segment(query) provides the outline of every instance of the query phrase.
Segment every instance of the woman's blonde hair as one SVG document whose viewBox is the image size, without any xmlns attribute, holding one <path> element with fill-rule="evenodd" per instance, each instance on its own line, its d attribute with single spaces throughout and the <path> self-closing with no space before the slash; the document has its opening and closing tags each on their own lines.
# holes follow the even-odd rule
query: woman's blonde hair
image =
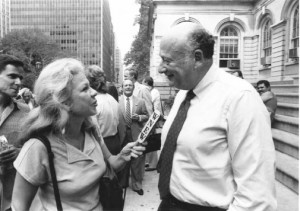
<svg viewBox="0 0 300 211">
<path fill-rule="evenodd" d="M 71 102 L 72 88 L 72 78 L 79 73 L 84 73 L 84 65 L 79 61 L 72 58 L 65 58 L 54 61 L 45 67 L 40 74 L 35 84 L 34 91 L 36 98 L 37 107 L 30 112 L 24 123 L 25 133 L 22 138 L 23 142 L 35 134 L 52 132 L 56 134 L 62 134 L 68 121 Z M 88 118 L 86 122 L 91 122 Z"/>
</svg>

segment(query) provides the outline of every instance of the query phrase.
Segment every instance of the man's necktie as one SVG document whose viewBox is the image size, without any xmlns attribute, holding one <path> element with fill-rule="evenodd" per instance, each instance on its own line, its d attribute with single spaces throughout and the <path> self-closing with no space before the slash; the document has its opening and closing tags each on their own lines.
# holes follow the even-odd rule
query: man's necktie
<svg viewBox="0 0 300 211">
<path fill-rule="evenodd" d="M 158 186 L 160 194 L 161 199 L 163 199 L 169 195 L 170 191 L 169 187 L 170 183 L 170 179 L 172 168 L 173 159 L 175 150 L 176 150 L 177 140 L 179 134 L 185 121 L 190 104 L 190 100 L 195 97 L 195 95 L 191 89 L 187 94 L 185 99 L 181 104 L 178 111 L 176 116 L 170 128 L 162 151 L 160 157 L 158 165 L 158 169 L 160 173 Z"/>
<path fill-rule="evenodd" d="M 127 96 L 126 101 L 127 99 L 126 106 L 126 116 L 125 114 L 126 118 L 125 120 L 127 125 L 127 126 L 131 126 L 131 120 L 132 122 L 131 118 L 130 105 L 130 100 Z"/>
</svg>

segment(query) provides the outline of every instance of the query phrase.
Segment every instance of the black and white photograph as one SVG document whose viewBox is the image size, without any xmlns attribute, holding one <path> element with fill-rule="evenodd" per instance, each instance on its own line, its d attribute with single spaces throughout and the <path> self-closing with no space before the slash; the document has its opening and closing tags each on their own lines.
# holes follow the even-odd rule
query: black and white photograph
<svg viewBox="0 0 300 211">
<path fill-rule="evenodd" d="M 299 0 L 0 0 L 0 211 L 269 211 L 299 211 Z"/>
</svg>

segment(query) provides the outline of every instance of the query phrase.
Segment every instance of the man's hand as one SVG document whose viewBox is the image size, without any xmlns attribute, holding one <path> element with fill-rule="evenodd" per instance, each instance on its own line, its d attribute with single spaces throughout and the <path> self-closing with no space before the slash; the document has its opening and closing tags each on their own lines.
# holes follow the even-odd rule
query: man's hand
<svg viewBox="0 0 300 211">
<path fill-rule="evenodd" d="M 140 115 L 138 115 L 134 113 L 133 115 L 132 113 L 132 120 L 135 121 L 140 121 L 139 116 Z"/>
<path fill-rule="evenodd" d="M 5 165 L 14 161 L 17 157 L 20 151 L 20 149 L 13 146 L 10 147 L 10 148 L 1 152 L 0 153 L 0 165 Z"/>
</svg>

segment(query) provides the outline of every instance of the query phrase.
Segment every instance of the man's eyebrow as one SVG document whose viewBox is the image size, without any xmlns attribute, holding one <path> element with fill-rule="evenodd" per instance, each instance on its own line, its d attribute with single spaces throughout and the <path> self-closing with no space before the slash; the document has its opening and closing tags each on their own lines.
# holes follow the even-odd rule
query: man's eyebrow
<svg viewBox="0 0 300 211">
<path fill-rule="evenodd" d="M 22 81 L 23 77 L 21 74 L 13 73 L 12 73 L 8 74 L 8 75 L 14 78 L 20 78 Z"/>
</svg>

